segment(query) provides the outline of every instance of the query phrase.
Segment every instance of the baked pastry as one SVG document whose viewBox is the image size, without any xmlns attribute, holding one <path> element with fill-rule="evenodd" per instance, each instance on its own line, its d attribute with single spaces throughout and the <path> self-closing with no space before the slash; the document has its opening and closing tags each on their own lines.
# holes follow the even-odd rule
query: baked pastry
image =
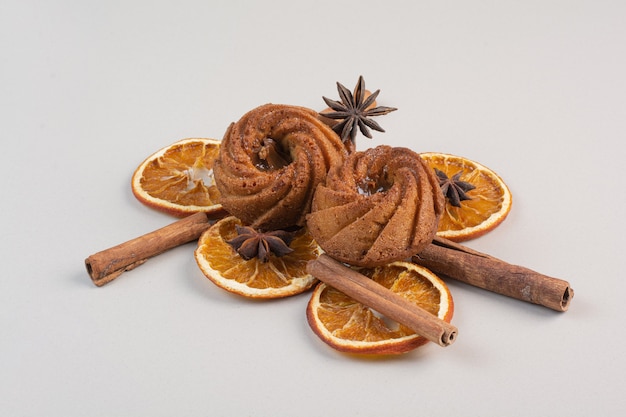
<svg viewBox="0 0 626 417">
<path fill-rule="evenodd" d="M 330 168 L 341 165 L 347 156 L 347 150 L 338 135 L 327 125 L 320 121 L 315 111 L 302 107 L 274 104 L 265 104 L 248 112 L 238 121 L 229 126 L 222 141 L 219 154 L 213 168 L 216 185 L 221 195 L 220 203 L 227 211 L 255 229 L 266 230 L 284 229 L 294 226 L 303 226 L 317 185 L 324 181 Z"/>
<path fill-rule="evenodd" d="M 340 261 L 358 266 L 372 267 L 407 258 L 416 254 L 432 241 L 437 229 L 438 222 L 444 208 L 444 199 L 434 172 L 416 152 L 406 148 L 394 148 L 384 145 L 351 154 L 344 164 L 330 171 L 325 184 L 318 186 L 312 204 L 312 211 L 307 217 L 307 225 L 311 234 L 326 253 Z"/>
</svg>

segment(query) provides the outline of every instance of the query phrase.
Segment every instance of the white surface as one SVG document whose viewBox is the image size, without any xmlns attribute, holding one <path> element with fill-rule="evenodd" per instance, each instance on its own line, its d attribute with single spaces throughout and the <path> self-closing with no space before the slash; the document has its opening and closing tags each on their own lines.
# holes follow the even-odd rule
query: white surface
<svg viewBox="0 0 626 417">
<path fill-rule="evenodd" d="M 0 1 L 0 115 L 2 195 L 0 313 L 0 416 L 326 416 L 415 415 L 434 416 L 625 415 L 626 372 L 624 320 L 624 243 L 623 145 L 626 134 L 626 3 L 619 1 L 422 2 L 353 1 L 281 2 L 194 1 L 156 2 Z M 274 302 L 252 302 L 223 292 L 202 276 L 193 259 L 193 244 L 176 248 L 99 289 L 92 285 L 82 262 L 88 255 L 168 224 L 173 219 L 138 204 L 128 185 L 134 168 L 152 152 L 183 137 L 221 137 L 228 124 L 253 107 L 270 101 L 323 109 L 322 95 L 336 98 L 335 80 L 351 88 L 362 73 L 369 89 L 382 89 L 379 104 L 399 107 L 399 111 L 378 119 L 387 132 L 359 142 L 359 148 L 385 143 L 467 156 L 492 168 L 506 180 L 515 196 L 511 215 L 501 227 L 467 246 L 571 282 L 576 293 L 569 312 L 560 314 L 450 281 L 457 309 L 453 322 L 459 329 L 458 341 L 447 349 L 430 344 L 407 355 L 386 360 L 364 360 L 339 354 L 317 340 L 305 321 L 306 295 Z"/>
</svg>

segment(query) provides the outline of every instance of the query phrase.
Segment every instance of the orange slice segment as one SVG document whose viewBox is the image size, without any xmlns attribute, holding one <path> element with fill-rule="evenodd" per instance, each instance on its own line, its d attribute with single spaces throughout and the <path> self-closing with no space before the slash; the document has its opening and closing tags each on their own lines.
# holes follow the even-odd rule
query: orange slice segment
<svg viewBox="0 0 626 417">
<path fill-rule="evenodd" d="M 198 212 L 213 213 L 222 210 L 219 201 L 219 193 L 214 183 L 213 172 L 213 164 L 218 154 L 220 141 L 214 139 L 198 138 L 191 138 L 182 140 L 159 150 L 147 158 L 135 171 L 131 180 L 132 192 L 138 200 L 146 205 L 175 216 L 181 217 Z"/>
<path fill-rule="evenodd" d="M 244 296 L 254 298 L 281 298 L 301 293 L 311 288 L 318 281 L 306 272 L 306 265 L 308 261 L 317 258 L 322 251 L 306 229 L 302 229 L 289 245 L 293 252 L 280 257 L 270 254 L 268 262 L 261 262 L 257 257 L 246 261 L 226 242 L 238 235 L 235 226 L 242 223 L 235 217 L 231 216 L 220 220 L 203 233 L 199 240 L 195 254 L 195 258 L 204 275 L 218 286 L 228 291 Z"/>
<path fill-rule="evenodd" d="M 307 307 L 307 319 L 314 333 L 324 342 L 339 351 L 358 354 L 399 354 L 408 352 L 428 342 L 428 340 L 402 325 L 381 316 L 369 308 L 357 302 L 343 293 L 321 282 L 315 289 Z M 414 303 L 447 322 L 452 318 L 454 306 L 451 294 L 444 282 L 426 268 L 407 262 L 396 262 L 371 269 L 359 269 L 359 272 Z"/>
<path fill-rule="evenodd" d="M 459 242 L 479 237 L 498 226 L 507 216 L 511 208 L 512 197 L 508 187 L 496 173 L 483 165 L 462 157 L 439 153 L 421 153 L 420 155 L 431 167 L 443 172 L 450 178 L 461 172 L 459 180 L 470 184 L 476 188 L 466 192 L 466 196 L 470 199 L 460 201 L 460 207 L 455 207 L 447 198 L 445 209 L 438 226 L 438 236 Z"/>
</svg>

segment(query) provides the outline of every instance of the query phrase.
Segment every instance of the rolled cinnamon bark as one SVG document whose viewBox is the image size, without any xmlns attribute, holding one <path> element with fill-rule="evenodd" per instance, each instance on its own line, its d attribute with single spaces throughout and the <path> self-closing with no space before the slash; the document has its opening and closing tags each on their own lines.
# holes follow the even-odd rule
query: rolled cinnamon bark
<svg viewBox="0 0 626 417">
<path fill-rule="evenodd" d="M 568 282 L 560 279 L 547 276 L 524 267 L 510 264 L 486 254 L 471 249 L 467 247 L 436 236 L 433 242 L 413 257 L 413 261 L 437 273 L 483 289 L 524 301 L 544 306 L 557 311 L 567 311 L 575 293 Z"/>
<path fill-rule="evenodd" d="M 323 253 L 316 260 L 310 261 L 307 265 L 307 272 L 326 284 L 335 288 L 364 305 L 409 328 L 419 335 L 441 346 L 447 346 L 453 343 L 456 339 L 458 332 L 457 328 L 367 277 L 347 267 Z"/>
<path fill-rule="evenodd" d="M 206 212 L 200 212 L 177 221 L 162 228 L 89 256 L 85 261 L 87 272 L 96 286 L 102 286 L 120 276 L 124 272 L 130 270 L 144 263 L 150 258 L 177 246 L 196 240 L 210 225 Z"/>
</svg>

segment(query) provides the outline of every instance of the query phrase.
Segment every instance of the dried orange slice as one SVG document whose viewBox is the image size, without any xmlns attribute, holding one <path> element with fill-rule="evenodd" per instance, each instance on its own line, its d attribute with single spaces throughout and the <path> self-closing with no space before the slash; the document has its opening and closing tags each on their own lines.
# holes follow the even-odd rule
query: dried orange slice
<svg viewBox="0 0 626 417">
<path fill-rule="evenodd" d="M 498 226 L 507 216 L 511 208 L 512 197 L 508 187 L 496 173 L 483 165 L 462 157 L 439 153 L 421 153 L 420 156 L 432 167 L 450 179 L 456 178 L 460 183 L 460 189 L 464 188 L 464 183 L 469 184 L 474 188 L 464 193 L 467 198 L 457 202 L 458 206 L 453 205 L 452 199 L 446 198 L 446 205 L 438 227 L 438 236 L 459 242 L 479 237 Z"/>
<path fill-rule="evenodd" d="M 221 288 L 240 295 L 253 298 L 281 298 L 301 293 L 311 288 L 318 281 L 306 272 L 306 265 L 308 261 L 317 258 L 322 251 L 306 229 L 302 229 L 291 242 L 289 246 L 294 251 L 281 257 L 270 254 L 268 262 L 261 262 L 257 257 L 246 261 L 226 242 L 237 236 L 236 225 L 241 225 L 240 220 L 233 216 L 229 216 L 212 225 L 200 238 L 195 253 L 196 260 L 204 275 Z"/>
<path fill-rule="evenodd" d="M 361 354 L 399 354 L 408 352 L 428 342 L 426 338 L 418 335 L 406 327 L 384 317 L 341 292 L 321 282 L 314 290 L 306 311 L 309 324 L 316 335 L 327 344 L 336 349 L 343 352 Z M 394 262 L 381 267 L 357 269 L 363 274 L 396 293 L 425 309 L 446 322 L 450 322 L 453 314 L 454 306 L 451 294 L 444 282 L 428 269 L 409 262 Z"/>
<path fill-rule="evenodd" d="M 139 201 L 151 207 L 179 217 L 199 212 L 213 213 L 222 210 L 219 201 L 219 193 L 214 183 L 213 172 L 213 163 L 218 154 L 220 141 L 214 139 L 198 138 L 182 139 L 173 144 L 161 149 L 150 156 L 136 169 L 131 180 L 132 192 Z"/>
</svg>

